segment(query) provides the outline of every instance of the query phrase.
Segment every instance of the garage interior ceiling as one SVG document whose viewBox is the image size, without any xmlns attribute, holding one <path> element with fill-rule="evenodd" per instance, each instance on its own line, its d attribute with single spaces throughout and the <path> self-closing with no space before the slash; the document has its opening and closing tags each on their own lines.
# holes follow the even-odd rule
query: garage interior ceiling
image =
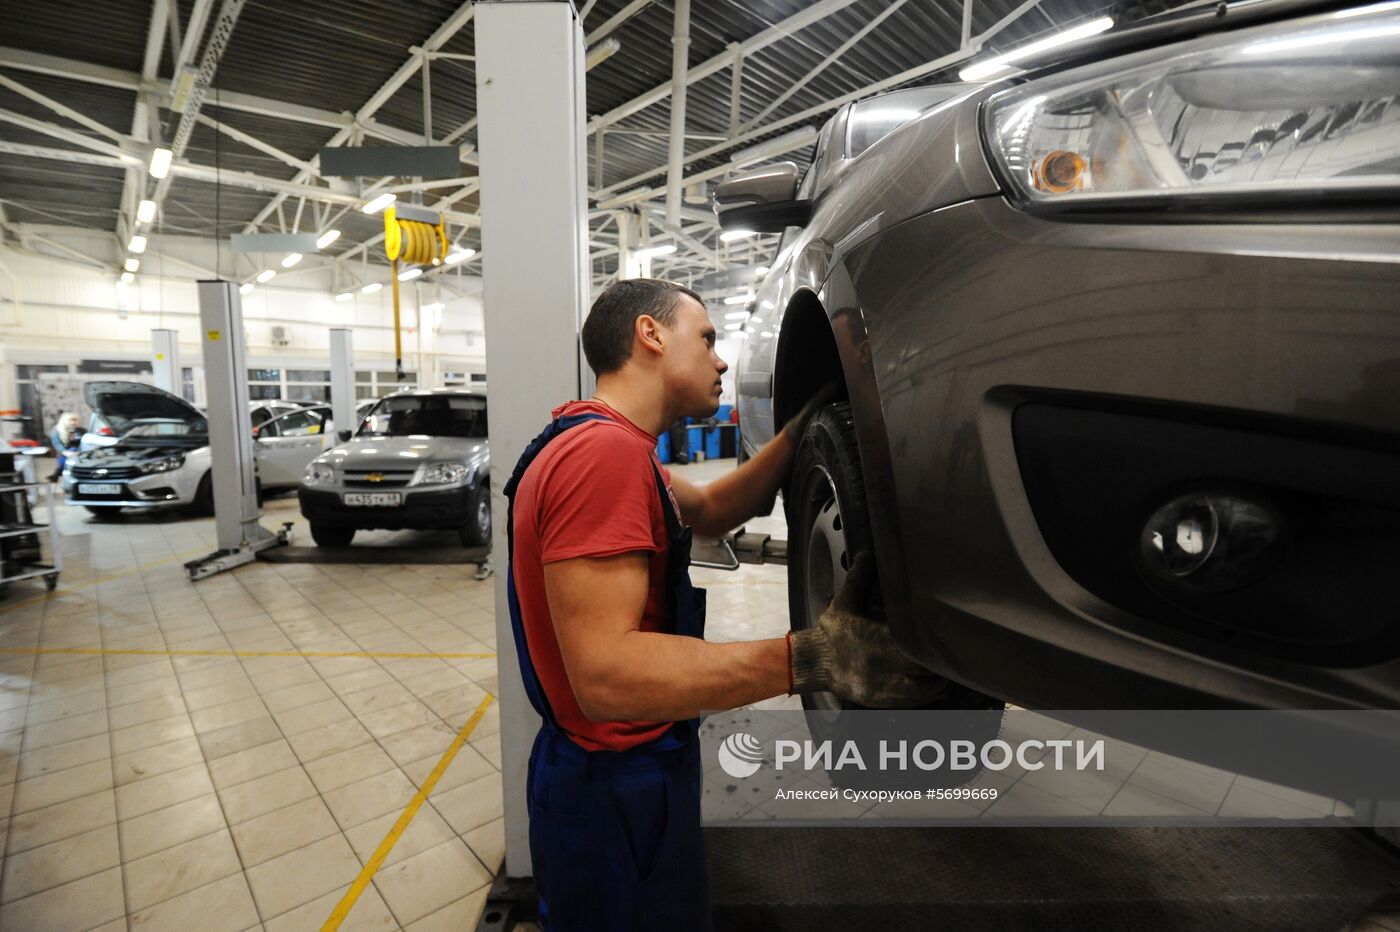
<svg viewBox="0 0 1400 932">
<path fill-rule="evenodd" d="M 42 235 L 56 226 L 108 231 L 124 249 L 139 200 L 154 197 L 163 204 L 156 233 L 207 236 L 341 228 L 341 239 L 310 262 L 339 265 L 340 278 L 354 279 L 362 262 L 382 263 L 382 220 L 355 207 L 385 189 L 449 212 L 449 238 L 461 246 L 481 250 L 477 209 L 473 3 L 437 0 L 388 7 L 345 0 L 155 0 L 147 6 L 58 0 L 28 16 L 10 18 L 0 52 L 0 231 L 5 243 L 73 259 Z M 934 0 L 697 0 L 691 5 L 684 176 L 712 183 L 729 171 L 733 154 L 804 127 L 818 128 L 840 104 L 895 87 L 952 80 L 959 60 L 979 50 L 995 53 L 1084 18 L 1111 11 L 1120 23 L 1178 5 L 1170 0 L 1107 4 L 1099 0 L 966 0 L 971 6 Z M 617 206 L 644 212 L 651 244 L 677 242 L 678 251 L 655 262 L 654 274 L 683 280 L 731 266 L 762 263 L 774 247 L 772 236 L 721 244 L 709 204 L 686 204 L 679 231 L 665 229 L 674 4 L 660 0 L 590 0 L 581 4 L 588 47 L 602 59 L 587 74 L 591 254 L 595 283 L 617 274 Z M 366 179 L 358 185 L 319 178 L 316 153 L 326 145 L 424 144 L 426 128 L 435 143 L 463 143 L 462 177 L 413 188 L 412 179 Z M 174 74 L 201 67 L 213 84 L 182 113 L 171 111 Z M 150 146 L 176 143 L 175 168 L 163 184 L 146 175 Z M 812 153 L 809 145 L 780 155 L 803 163 Z M 431 106 L 425 113 L 424 58 Z"/>
</svg>

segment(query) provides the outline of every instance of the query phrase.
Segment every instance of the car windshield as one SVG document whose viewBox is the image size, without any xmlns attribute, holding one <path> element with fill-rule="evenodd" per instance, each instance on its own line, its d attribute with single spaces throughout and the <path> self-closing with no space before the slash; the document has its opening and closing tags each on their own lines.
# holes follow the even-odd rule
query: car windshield
<svg viewBox="0 0 1400 932">
<path fill-rule="evenodd" d="M 140 419 L 132 422 L 132 427 L 120 438 L 123 444 L 148 446 L 165 445 L 188 446 L 202 446 L 208 443 L 207 423 L 203 418 L 191 421 L 160 419 Z"/>
<path fill-rule="evenodd" d="M 487 437 L 486 401 L 482 398 L 469 396 L 439 395 L 389 397 L 380 402 L 365 419 L 356 436 L 389 437 L 423 436 L 430 437 L 481 438 Z"/>
<path fill-rule="evenodd" d="M 856 158 L 891 132 L 940 103 L 952 98 L 966 89 L 959 84 L 917 88 L 876 97 L 856 104 L 850 113 L 847 132 L 847 159 Z"/>
</svg>

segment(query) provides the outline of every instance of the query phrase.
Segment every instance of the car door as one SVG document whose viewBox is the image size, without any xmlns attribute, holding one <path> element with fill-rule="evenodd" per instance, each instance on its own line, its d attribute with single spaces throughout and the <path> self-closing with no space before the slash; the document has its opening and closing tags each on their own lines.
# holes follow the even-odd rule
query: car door
<svg viewBox="0 0 1400 932">
<path fill-rule="evenodd" d="M 257 428 L 256 445 L 260 480 L 264 488 L 290 487 L 298 484 L 307 464 L 324 450 L 327 409 L 315 408 L 295 410 L 271 419 Z"/>
</svg>

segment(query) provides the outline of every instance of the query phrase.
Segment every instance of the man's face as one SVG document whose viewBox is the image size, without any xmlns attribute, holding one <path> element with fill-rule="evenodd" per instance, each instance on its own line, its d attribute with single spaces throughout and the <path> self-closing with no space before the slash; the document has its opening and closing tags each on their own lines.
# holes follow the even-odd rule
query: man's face
<svg viewBox="0 0 1400 932">
<path fill-rule="evenodd" d="M 703 307 L 689 296 L 682 295 L 670 328 L 662 328 L 665 339 L 664 368 L 668 394 L 680 415 L 700 418 L 712 416 L 718 409 L 721 390 L 721 376 L 729 367 L 715 352 L 716 331 Z"/>
</svg>

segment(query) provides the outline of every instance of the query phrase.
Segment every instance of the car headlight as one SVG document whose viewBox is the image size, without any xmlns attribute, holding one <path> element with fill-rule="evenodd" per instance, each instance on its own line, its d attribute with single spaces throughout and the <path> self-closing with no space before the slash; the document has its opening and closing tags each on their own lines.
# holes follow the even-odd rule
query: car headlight
<svg viewBox="0 0 1400 932">
<path fill-rule="evenodd" d="M 310 486 L 325 485 L 332 484 L 335 480 L 335 471 L 331 464 L 313 461 L 306 467 L 303 477 L 303 484 Z"/>
<path fill-rule="evenodd" d="M 990 100 L 983 114 L 992 156 L 1012 189 L 1007 193 L 1024 205 L 1067 208 L 1129 198 L 1159 201 L 1227 195 L 1352 194 L 1400 187 L 1400 5 L 1386 2 L 1157 49 L 1027 82 Z"/>
<path fill-rule="evenodd" d="M 150 461 L 140 465 L 141 472 L 148 474 L 170 471 L 180 468 L 185 462 L 183 454 L 175 454 L 158 460 Z"/>
<path fill-rule="evenodd" d="M 430 485 L 459 484 L 467 481 L 474 471 L 464 464 L 456 463 L 438 463 L 426 466 L 422 468 L 418 477 L 412 484 L 417 485 Z"/>
</svg>

